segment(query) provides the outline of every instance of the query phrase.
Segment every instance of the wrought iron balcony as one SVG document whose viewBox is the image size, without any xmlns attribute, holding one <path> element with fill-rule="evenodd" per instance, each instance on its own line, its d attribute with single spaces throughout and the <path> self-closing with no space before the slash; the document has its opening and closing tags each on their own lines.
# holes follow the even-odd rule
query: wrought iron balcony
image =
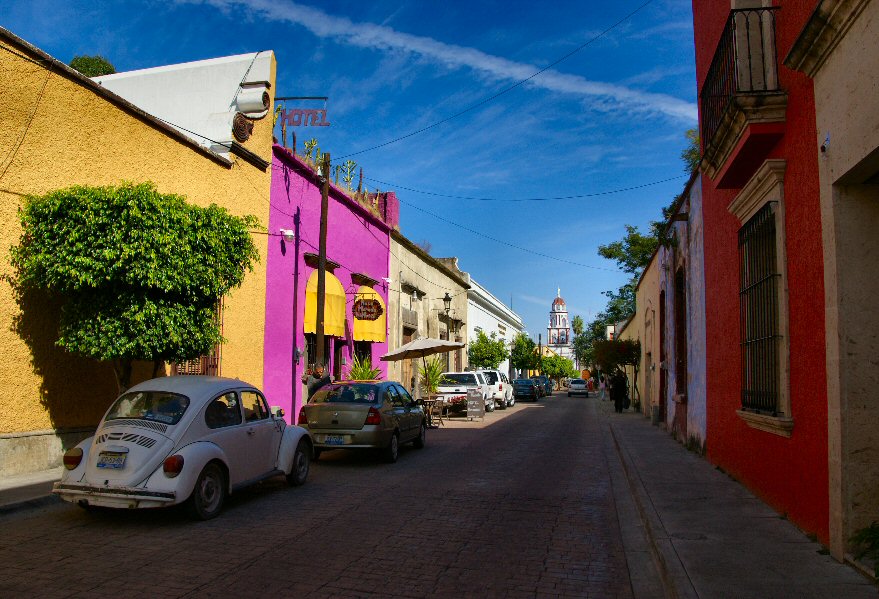
<svg viewBox="0 0 879 599">
<path fill-rule="evenodd" d="M 747 126 L 754 123 L 783 123 L 787 97 L 779 86 L 775 31 L 776 7 L 732 10 L 716 50 L 700 94 L 702 125 L 702 135 L 710 177 L 723 168 L 733 148 L 742 136 Z"/>
</svg>

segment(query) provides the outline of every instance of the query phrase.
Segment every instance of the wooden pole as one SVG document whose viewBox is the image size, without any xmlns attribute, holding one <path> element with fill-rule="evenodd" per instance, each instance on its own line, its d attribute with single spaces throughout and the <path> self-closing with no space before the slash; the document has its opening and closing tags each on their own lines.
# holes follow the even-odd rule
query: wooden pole
<svg viewBox="0 0 879 599">
<path fill-rule="evenodd" d="M 326 152 L 323 156 L 323 175 L 321 197 L 321 214 L 319 240 L 319 249 L 316 318 L 316 351 L 315 366 L 325 367 L 325 372 L 328 372 L 324 346 L 325 342 L 324 323 L 325 317 L 326 275 L 326 250 L 328 219 L 328 198 L 330 179 L 330 154 Z"/>
</svg>

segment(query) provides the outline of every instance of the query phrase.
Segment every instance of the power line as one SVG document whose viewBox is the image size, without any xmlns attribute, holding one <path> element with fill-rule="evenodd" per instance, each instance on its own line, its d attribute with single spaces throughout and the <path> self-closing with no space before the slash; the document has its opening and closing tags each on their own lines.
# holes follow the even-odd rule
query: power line
<svg viewBox="0 0 879 599">
<path fill-rule="evenodd" d="M 617 269 L 613 269 L 594 266 L 576 262 L 553 256 L 532 250 L 493 237 L 476 230 L 460 224 L 410 203 L 398 198 L 400 202 L 436 218 L 442 221 L 462 229 L 500 244 L 505 245 L 524 252 L 556 261 L 590 269 L 606 271 L 618 273 L 624 272 Z"/>
<path fill-rule="evenodd" d="M 604 30 L 574 49 L 548 65 L 529 76 L 476 103 L 471 105 L 464 109 L 432 124 L 386 142 L 361 150 L 344 155 L 339 158 L 342 159 L 364 153 L 393 144 L 434 128 L 461 116 L 508 93 L 521 86 L 572 56 L 604 36 L 639 12 L 654 0 L 648 0 Z"/>
<path fill-rule="evenodd" d="M 439 193 L 415 189 L 383 181 L 368 177 L 364 177 L 364 179 L 387 186 L 390 189 L 399 189 L 430 196 L 466 200 L 492 202 L 541 202 L 558 200 L 579 199 L 620 193 L 639 189 L 657 185 L 687 177 L 690 175 L 680 175 L 674 177 L 668 178 L 639 185 L 605 191 L 564 196 L 548 197 L 516 198 L 503 198 L 460 196 Z"/>
</svg>

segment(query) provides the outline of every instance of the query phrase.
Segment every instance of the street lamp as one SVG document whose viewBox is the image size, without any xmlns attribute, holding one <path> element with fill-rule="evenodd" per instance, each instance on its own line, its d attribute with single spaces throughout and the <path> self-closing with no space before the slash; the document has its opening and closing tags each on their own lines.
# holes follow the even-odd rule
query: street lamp
<svg viewBox="0 0 879 599">
<path fill-rule="evenodd" d="M 452 297 L 450 296 L 448 292 L 446 292 L 444 297 L 443 300 L 446 316 L 448 317 L 450 312 L 451 306 Z"/>
</svg>

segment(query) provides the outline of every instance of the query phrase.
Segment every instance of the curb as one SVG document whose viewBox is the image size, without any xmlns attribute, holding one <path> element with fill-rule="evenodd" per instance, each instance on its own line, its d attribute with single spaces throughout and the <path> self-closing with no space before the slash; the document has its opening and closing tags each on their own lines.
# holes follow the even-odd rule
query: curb
<svg viewBox="0 0 879 599">
<path fill-rule="evenodd" d="M 6 515 L 15 512 L 30 509 L 42 507 L 63 502 L 60 498 L 55 495 L 48 495 L 32 499 L 0 505 L 0 515 Z"/>
</svg>

